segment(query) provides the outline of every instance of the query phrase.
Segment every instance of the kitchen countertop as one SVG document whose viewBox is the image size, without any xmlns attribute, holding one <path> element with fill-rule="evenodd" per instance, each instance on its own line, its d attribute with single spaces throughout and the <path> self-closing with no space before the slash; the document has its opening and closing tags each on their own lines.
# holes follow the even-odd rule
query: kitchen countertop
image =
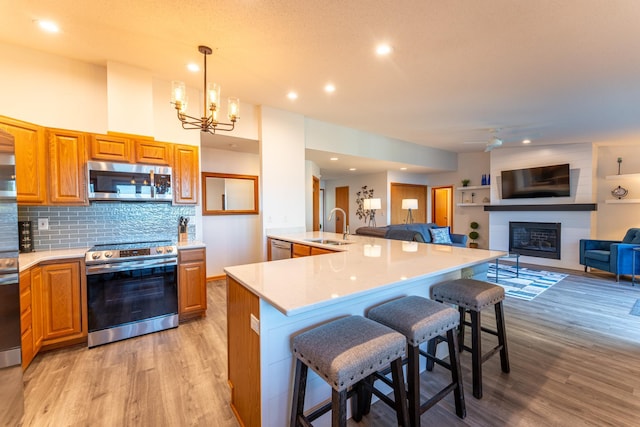
<svg viewBox="0 0 640 427">
<path fill-rule="evenodd" d="M 76 248 L 44 251 L 38 251 L 27 253 L 23 253 L 19 254 L 19 271 L 22 272 L 42 262 L 69 259 L 80 258 L 84 259 L 86 252 L 91 248 L 87 247 L 80 248 Z M 204 243 L 200 241 L 176 242 L 177 250 L 201 248 L 206 247 Z"/>
<path fill-rule="evenodd" d="M 259 297 L 287 316 L 292 316 L 377 291 L 401 284 L 405 281 L 431 277 L 490 261 L 505 255 L 505 251 L 496 251 L 402 241 L 355 235 L 348 236 L 348 244 L 334 245 L 311 242 L 307 239 L 325 239 L 342 241 L 342 234 L 322 232 L 307 232 L 288 234 L 268 234 L 271 238 L 334 250 L 336 253 L 226 267 L 225 272 Z"/>
</svg>

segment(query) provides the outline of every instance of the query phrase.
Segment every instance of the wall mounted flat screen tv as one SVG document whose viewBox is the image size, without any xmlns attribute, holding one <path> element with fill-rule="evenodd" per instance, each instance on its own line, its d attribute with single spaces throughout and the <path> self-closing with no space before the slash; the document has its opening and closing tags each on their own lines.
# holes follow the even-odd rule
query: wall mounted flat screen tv
<svg viewBox="0 0 640 427">
<path fill-rule="evenodd" d="M 502 199 L 532 198 L 553 197 L 570 197 L 570 171 L 569 164 L 556 165 L 513 170 L 506 170 L 501 172 Z"/>
</svg>

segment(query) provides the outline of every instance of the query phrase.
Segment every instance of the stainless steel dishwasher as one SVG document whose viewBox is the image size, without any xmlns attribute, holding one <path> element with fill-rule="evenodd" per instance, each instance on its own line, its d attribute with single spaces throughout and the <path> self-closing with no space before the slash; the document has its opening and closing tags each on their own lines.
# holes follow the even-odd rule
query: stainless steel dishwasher
<svg viewBox="0 0 640 427">
<path fill-rule="evenodd" d="M 274 261 L 274 260 L 287 259 L 292 257 L 292 244 L 289 242 L 279 240 L 271 239 L 271 260 Z"/>
</svg>

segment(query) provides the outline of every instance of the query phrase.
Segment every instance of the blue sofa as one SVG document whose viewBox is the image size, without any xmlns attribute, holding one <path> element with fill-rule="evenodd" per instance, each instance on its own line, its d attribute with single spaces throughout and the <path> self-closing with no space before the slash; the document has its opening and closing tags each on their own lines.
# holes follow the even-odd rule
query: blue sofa
<svg viewBox="0 0 640 427">
<path fill-rule="evenodd" d="M 397 224 L 380 227 L 361 227 L 356 230 L 356 235 L 364 235 L 383 238 L 395 238 L 404 234 L 409 235 L 413 233 L 402 233 L 394 232 L 392 231 L 404 230 L 418 232 L 422 236 L 422 240 L 426 243 L 433 243 L 430 229 L 435 228 L 443 228 L 434 223 L 415 223 L 413 224 Z M 453 246 L 467 247 L 467 235 L 461 234 L 449 233 L 450 238 Z M 418 241 L 418 239 L 412 239 Z"/>
<path fill-rule="evenodd" d="M 640 273 L 640 254 L 634 254 L 632 249 L 636 247 L 640 247 L 640 228 L 630 228 L 621 241 L 585 239 L 580 239 L 580 264 L 585 266 L 585 272 L 590 267 L 616 274 L 616 282 L 621 274 L 632 274 L 632 257 L 637 255 L 635 275 Z"/>
</svg>

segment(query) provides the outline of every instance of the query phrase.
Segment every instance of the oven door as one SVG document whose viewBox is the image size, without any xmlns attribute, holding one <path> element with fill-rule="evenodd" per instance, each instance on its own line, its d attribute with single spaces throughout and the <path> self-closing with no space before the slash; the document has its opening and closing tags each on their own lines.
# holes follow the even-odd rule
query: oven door
<svg viewBox="0 0 640 427">
<path fill-rule="evenodd" d="M 178 326 L 177 264 L 175 260 L 168 261 L 162 260 L 155 265 L 145 265 L 139 262 L 125 262 L 109 265 L 87 266 L 88 327 L 89 331 L 88 342 L 90 347 Z"/>
</svg>

